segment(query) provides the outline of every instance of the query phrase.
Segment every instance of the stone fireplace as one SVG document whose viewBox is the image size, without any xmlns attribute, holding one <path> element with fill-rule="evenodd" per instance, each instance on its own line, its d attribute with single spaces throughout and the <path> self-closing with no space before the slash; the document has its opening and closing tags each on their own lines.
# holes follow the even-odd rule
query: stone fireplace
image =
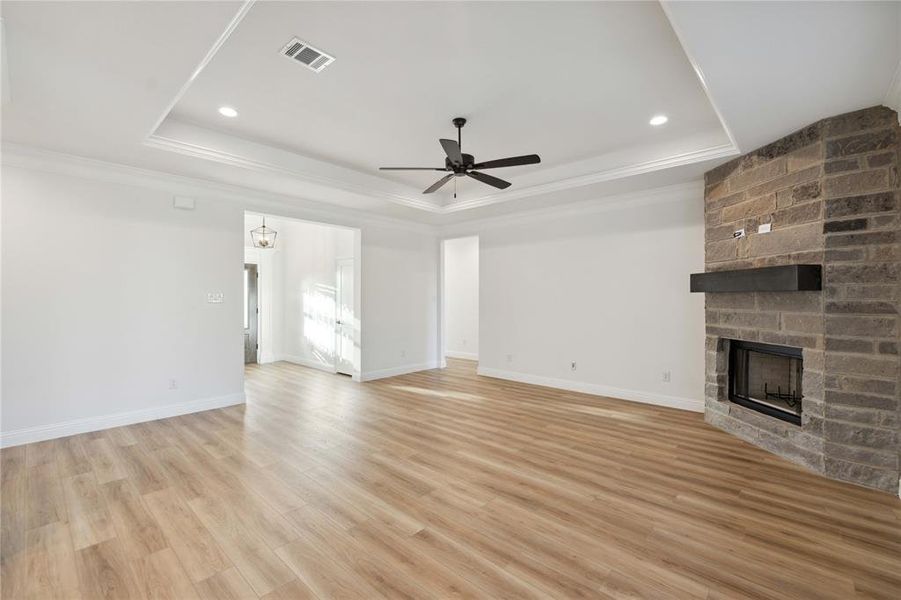
<svg viewBox="0 0 901 600">
<path fill-rule="evenodd" d="M 901 378 L 898 311 L 901 288 L 901 180 L 899 173 L 900 132 L 897 113 L 885 107 L 874 107 L 820 121 L 710 171 L 705 176 L 705 271 L 712 272 L 735 271 L 746 277 L 746 270 L 784 265 L 807 265 L 822 271 L 822 281 L 798 291 L 735 291 L 706 293 L 706 380 L 705 419 L 711 424 L 763 448 L 830 477 L 899 494 L 899 438 Z M 771 232 L 757 232 L 769 223 Z"/>
</svg>

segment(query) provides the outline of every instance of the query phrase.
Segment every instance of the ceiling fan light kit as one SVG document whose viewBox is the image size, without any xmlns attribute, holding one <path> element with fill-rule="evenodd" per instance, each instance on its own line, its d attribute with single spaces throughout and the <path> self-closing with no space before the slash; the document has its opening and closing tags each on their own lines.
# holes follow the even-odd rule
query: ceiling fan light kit
<svg viewBox="0 0 901 600">
<path fill-rule="evenodd" d="M 480 172 L 479 170 L 535 164 L 540 163 L 540 157 L 536 154 L 525 155 L 505 158 L 476 163 L 474 155 L 462 153 L 462 129 L 466 122 L 466 118 L 456 117 L 452 121 L 457 130 L 458 140 L 440 139 L 439 142 L 446 155 L 444 168 L 420 167 L 380 167 L 380 170 L 416 170 L 439 171 L 448 173 L 423 191 L 425 195 L 436 191 L 453 178 L 466 176 L 499 189 L 505 189 L 510 187 L 511 183 L 502 179 Z M 453 195 L 456 199 L 456 190 Z"/>
</svg>

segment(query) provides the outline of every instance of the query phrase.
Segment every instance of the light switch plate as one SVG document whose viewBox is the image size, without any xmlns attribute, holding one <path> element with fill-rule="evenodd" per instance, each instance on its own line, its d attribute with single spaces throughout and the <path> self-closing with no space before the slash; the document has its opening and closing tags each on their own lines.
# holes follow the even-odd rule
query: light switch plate
<svg viewBox="0 0 901 600">
<path fill-rule="evenodd" d="M 224 299 L 224 293 L 220 292 L 210 292 L 207 296 L 207 303 L 223 303 Z"/>
<path fill-rule="evenodd" d="M 758 233 L 767 233 L 771 232 L 771 228 L 772 224 L 770 223 L 764 223 L 759 225 L 758 229 Z"/>
</svg>

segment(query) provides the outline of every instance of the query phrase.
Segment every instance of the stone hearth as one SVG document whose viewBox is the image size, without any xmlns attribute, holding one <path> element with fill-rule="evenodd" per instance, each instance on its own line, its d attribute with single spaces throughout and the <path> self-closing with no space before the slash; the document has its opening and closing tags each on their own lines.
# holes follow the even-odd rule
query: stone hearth
<svg viewBox="0 0 901 600">
<path fill-rule="evenodd" d="M 714 169 L 705 175 L 705 267 L 708 272 L 791 264 L 822 264 L 823 291 L 706 293 L 706 421 L 752 443 L 830 477 L 898 494 L 899 490 L 899 439 L 901 376 L 898 311 L 901 286 L 901 246 L 899 242 L 901 215 L 899 164 L 901 140 L 897 114 L 886 107 L 875 107 L 823 120 Z M 729 402 L 727 376 L 729 339 L 802 348 L 803 360 L 803 413 L 800 427 Z M 757 233 L 759 224 L 772 223 L 771 233 Z M 747 236 L 733 239 L 734 231 L 744 228 Z"/>
</svg>

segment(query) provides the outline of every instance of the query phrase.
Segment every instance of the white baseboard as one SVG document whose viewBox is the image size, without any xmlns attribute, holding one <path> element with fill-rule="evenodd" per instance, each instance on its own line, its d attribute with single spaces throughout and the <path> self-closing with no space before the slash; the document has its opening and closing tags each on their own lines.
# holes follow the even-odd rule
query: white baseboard
<svg viewBox="0 0 901 600">
<path fill-rule="evenodd" d="M 407 365 L 386 369 L 364 372 L 361 377 L 361 381 L 371 381 L 384 378 L 397 376 L 420 371 L 440 368 L 440 364 L 437 360 L 432 362 Z"/>
<path fill-rule="evenodd" d="M 268 352 L 261 352 L 258 358 L 259 364 L 266 364 L 279 361 L 279 359 L 274 353 Z"/>
<path fill-rule="evenodd" d="M 317 369 L 331 373 L 336 373 L 335 365 L 324 363 L 304 357 L 291 355 L 281 355 L 275 358 L 278 361 L 284 361 L 299 365 Z"/>
<path fill-rule="evenodd" d="M 20 429 L 0 433 L 0 448 L 10 447 L 127 425 L 177 416 L 245 403 L 245 393 L 239 393 L 132 411 L 72 420 L 41 426 Z"/>
<path fill-rule="evenodd" d="M 498 369 L 479 367 L 477 373 L 484 376 L 542 386 L 595 395 L 697 412 L 704 412 L 704 401 L 649 392 L 619 388 L 605 385 L 554 378 Z"/>
<path fill-rule="evenodd" d="M 457 351 L 445 350 L 445 357 L 477 361 L 478 359 L 478 354 L 476 353 L 461 352 Z"/>
</svg>

